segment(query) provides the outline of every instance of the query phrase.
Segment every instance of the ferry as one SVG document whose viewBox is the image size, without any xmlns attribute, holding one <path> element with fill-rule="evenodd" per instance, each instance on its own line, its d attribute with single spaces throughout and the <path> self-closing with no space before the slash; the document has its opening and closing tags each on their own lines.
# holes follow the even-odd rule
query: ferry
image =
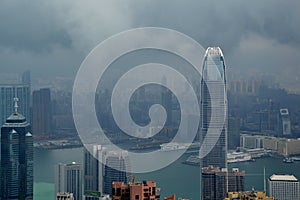
<svg viewBox="0 0 300 200">
<path fill-rule="evenodd" d="M 250 161 L 254 161 L 251 155 L 252 154 L 241 152 L 231 152 L 233 153 L 228 153 L 227 156 L 227 162 L 230 163 L 243 162 Z"/>
<path fill-rule="evenodd" d="M 199 151 L 200 145 L 200 143 L 194 143 L 188 144 L 190 143 L 183 143 L 172 142 L 168 143 L 165 143 L 160 145 L 160 151 L 168 151 L 185 150 L 192 150 L 196 151 L 195 150 Z"/>
<path fill-rule="evenodd" d="M 287 157 L 283 159 L 283 162 L 286 163 L 294 163 L 294 160 L 291 158 Z"/>
<path fill-rule="evenodd" d="M 172 143 L 165 143 L 160 145 L 160 151 L 169 151 L 182 150 L 186 150 L 190 147 L 189 146 L 188 144 L 181 144 L 174 142 L 170 142 Z"/>
<path fill-rule="evenodd" d="M 189 165 L 200 166 L 200 160 L 199 156 L 196 156 L 192 155 L 188 157 L 187 160 L 186 160 L 182 163 Z"/>
</svg>

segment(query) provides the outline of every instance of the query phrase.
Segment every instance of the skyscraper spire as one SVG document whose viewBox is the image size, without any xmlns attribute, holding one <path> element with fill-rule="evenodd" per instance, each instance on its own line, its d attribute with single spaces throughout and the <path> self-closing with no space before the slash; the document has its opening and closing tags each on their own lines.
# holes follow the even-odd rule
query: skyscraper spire
<svg viewBox="0 0 300 200">
<path fill-rule="evenodd" d="M 14 99 L 14 114 L 18 114 L 18 102 L 19 100 L 16 96 Z"/>
</svg>

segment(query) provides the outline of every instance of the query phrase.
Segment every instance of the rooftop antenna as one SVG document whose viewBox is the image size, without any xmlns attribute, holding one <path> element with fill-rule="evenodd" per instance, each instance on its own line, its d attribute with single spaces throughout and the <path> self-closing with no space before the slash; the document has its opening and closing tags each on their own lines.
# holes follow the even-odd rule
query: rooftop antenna
<svg viewBox="0 0 300 200">
<path fill-rule="evenodd" d="M 265 166 L 264 167 L 264 192 L 266 192 L 266 179 Z"/>
<path fill-rule="evenodd" d="M 18 114 L 18 102 L 19 100 L 16 96 L 14 99 L 14 114 Z"/>
</svg>

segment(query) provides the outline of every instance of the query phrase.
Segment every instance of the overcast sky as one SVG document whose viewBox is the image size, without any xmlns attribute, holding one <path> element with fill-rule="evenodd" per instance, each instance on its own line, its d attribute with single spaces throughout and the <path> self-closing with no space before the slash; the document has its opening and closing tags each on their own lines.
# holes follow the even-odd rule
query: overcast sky
<svg viewBox="0 0 300 200">
<path fill-rule="evenodd" d="M 33 76 L 74 76 L 81 63 L 90 50 L 109 36 L 130 28 L 148 26 L 157 26 L 175 29 L 192 37 L 205 47 L 210 46 L 220 46 L 224 52 L 228 70 L 233 74 L 252 74 L 263 72 L 287 78 L 291 81 L 300 79 L 300 0 L 293 0 L 254 0 L 250 1 L 238 0 L 221 0 L 217 1 L 211 0 L 206 1 L 194 0 L 127 0 L 85 1 L 67 0 L 63 1 L 57 0 L 46 1 L 34 0 L 21 1 L 11 0 L 1 0 L 0 5 L 0 65 L 1 73 L 21 71 L 28 69 L 32 71 Z"/>
</svg>

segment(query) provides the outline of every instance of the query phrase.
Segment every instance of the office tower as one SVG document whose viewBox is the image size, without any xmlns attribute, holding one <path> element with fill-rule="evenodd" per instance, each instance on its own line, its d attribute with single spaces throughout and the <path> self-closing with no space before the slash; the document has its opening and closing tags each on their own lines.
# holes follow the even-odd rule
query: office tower
<svg viewBox="0 0 300 200">
<path fill-rule="evenodd" d="M 69 193 L 73 193 L 74 199 L 75 200 L 82 200 L 82 168 L 81 164 L 80 164 L 73 162 L 69 164 L 60 164 L 56 165 L 55 170 L 55 194 L 60 193 L 68 192 Z"/>
<path fill-rule="evenodd" d="M 32 106 L 32 131 L 34 135 L 50 134 L 52 131 L 52 126 L 51 97 L 50 90 L 49 88 L 45 88 L 35 91 L 33 91 Z"/>
<path fill-rule="evenodd" d="M 218 167 L 227 168 L 227 161 L 226 157 L 227 153 L 227 105 L 226 82 L 226 72 L 224 57 L 222 52 L 219 47 L 209 47 L 206 51 L 203 63 L 203 68 L 201 84 L 201 123 L 201 134 L 200 138 L 202 143 L 206 135 L 209 127 L 213 129 L 221 132 L 220 136 L 217 141 L 215 145 L 213 143 L 209 143 L 207 149 L 211 146 L 213 146 L 213 148 L 206 157 L 203 158 L 201 162 L 201 167 L 207 167 L 212 165 Z M 211 119 L 210 120 L 212 108 L 214 108 L 215 114 L 222 113 L 213 119 L 215 123 L 210 123 Z M 226 118 L 224 125 L 223 123 L 223 118 L 224 114 Z M 211 96 L 214 95 L 214 102 L 211 101 Z"/>
<path fill-rule="evenodd" d="M 4 200 L 8 199 L 31 200 L 33 199 L 33 142 L 32 135 L 30 132 L 30 124 L 27 122 L 25 117 L 18 112 L 18 98 L 14 98 L 14 113 L 6 119 L 6 123 L 2 126 L 1 131 L 1 180 L 0 195 L 0 199 Z"/>
<path fill-rule="evenodd" d="M 279 132 L 283 135 L 290 135 L 291 133 L 291 123 L 289 115 L 289 113 L 288 109 L 280 109 L 279 120 L 280 118 L 279 127 Z"/>
<path fill-rule="evenodd" d="M 98 200 L 101 196 L 103 193 L 103 168 L 102 159 L 105 153 L 105 148 L 100 145 L 93 145 L 91 146 L 92 150 L 90 153 L 87 149 L 84 149 L 84 192 L 85 200 Z"/>
<path fill-rule="evenodd" d="M 228 149 L 234 150 L 238 147 L 240 147 L 240 118 L 238 117 L 229 117 L 228 120 Z"/>
<path fill-rule="evenodd" d="M 202 168 L 202 177 L 201 181 L 202 181 L 201 185 L 202 187 L 201 191 L 202 197 L 203 200 L 216 200 L 223 199 L 225 198 L 228 191 L 231 192 L 237 191 L 238 192 L 244 191 L 244 181 L 245 173 L 244 171 L 240 172 L 237 168 L 233 168 L 232 172 L 228 172 L 225 170 L 218 167 L 214 167 L 210 166 L 211 167 L 206 167 Z"/>
<path fill-rule="evenodd" d="M 140 200 L 159 200 L 160 198 L 160 189 L 156 187 L 156 182 L 150 181 L 136 182 L 134 177 L 133 181 L 127 184 L 123 182 L 112 182 L 112 200 Z"/>
<path fill-rule="evenodd" d="M 130 169 L 129 159 L 127 151 L 108 151 L 106 155 L 104 159 L 105 159 L 104 173 L 103 177 L 104 183 L 104 191 L 103 189 L 104 194 L 112 194 L 112 182 L 121 182 L 128 183 L 128 182 L 131 178 L 131 174 L 129 173 Z"/>
<path fill-rule="evenodd" d="M 63 192 L 61 193 L 57 193 L 56 196 L 56 200 L 74 200 L 74 198 L 73 193 Z"/>
<path fill-rule="evenodd" d="M 29 112 L 30 102 L 30 86 L 25 84 L 13 84 L 11 85 L 0 85 L 0 125 L 2 126 L 10 115 L 14 108 L 13 101 L 14 98 L 17 97 L 19 98 L 18 107 L 19 105 L 18 111 L 25 117 L 28 122 L 30 122 L 30 116 Z"/>
<path fill-rule="evenodd" d="M 31 75 L 29 70 L 25 71 L 22 75 L 22 84 L 29 85 L 30 87 L 31 83 Z"/>
<path fill-rule="evenodd" d="M 300 199 L 300 189 L 299 182 L 295 176 L 291 175 L 277 175 L 273 174 L 269 179 L 269 196 L 275 197 L 274 198 L 275 200 L 279 200 L 296 199 Z"/>
<path fill-rule="evenodd" d="M 274 200 L 274 198 L 272 197 L 268 197 L 265 192 L 254 191 L 254 188 L 252 191 L 246 192 L 228 192 L 227 196 L 228 197 L 224 199 L 227 200 Z"/>
</svg>

